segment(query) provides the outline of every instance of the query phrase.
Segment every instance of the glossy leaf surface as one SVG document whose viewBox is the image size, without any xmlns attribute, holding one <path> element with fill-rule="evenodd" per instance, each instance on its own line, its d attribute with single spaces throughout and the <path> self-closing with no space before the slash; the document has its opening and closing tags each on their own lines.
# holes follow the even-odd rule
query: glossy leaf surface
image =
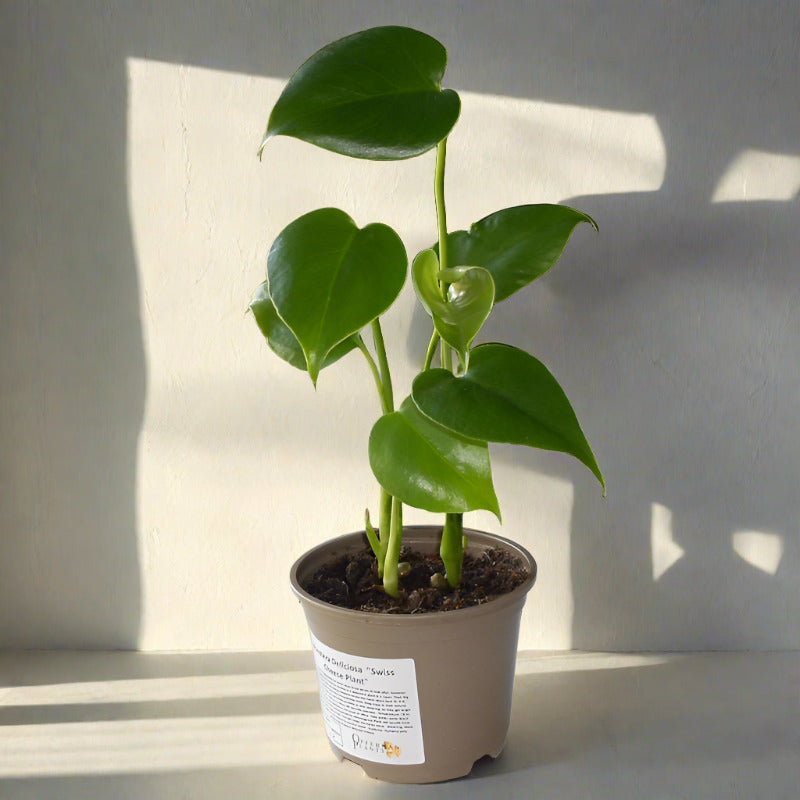
<svg viewBox="0 0 800 800">
<path fill-rule="evenodd" d="M 556 380 L 543 364 L 532 356 L 512 346 L 500 344 L 485 344 L 472 349 L 469 368 L 463 376 L 456 377 L 446 370 L 435 369 L 420 373 L 414 381 L 412 395 L 415 403 L 424 414 L 440 424 L 464 435 L 492 442 L 504 442 L 569 453 L 586 465 L 604 486 L 602 475 L 569 401 Z"/>
<path fill-rule="evenodd" d="M 291 136 L 341 154 L 373 160 L 389 160 L 409 158 L 430 150 L 449 133 L 460 113 L 460 100 L 455 91 L 440 89 L 446 65 L 446 50 L 439 42 L 426 34 L 409 28 L 389 26 L 369 29 L 333 42 L 310 57 L 291 78 L 272 110 L 261 148 L 275 135 Z"/>
<path fill-rule="evenodd" d="M 418 298 L 432 319 L 435 328 L 443 340 L 458 352 L 463 364 L 467 364 L 469 347 L 491 311 L 494 300 L 494 284 L 491 274 L 481 267 L 461 267 L 439 270 L 438 258 L 434 250 L 424 250 L 416 257 L 412 266 L 412 278 Z M 448 284 L 446 301 L 442 296 L 440 281 Z"/>
<path fill-rule="evenodd" d="M 376 318 L 390 306 L 400 291 L 405 279 L 407 264 L 405 248 L 396 233 L 386 225 L 372 224 L 360 230 L 347 214 L 337 209 L 328 208 L 311 212 L 290 223 L 275 240 L 269 254 L 267 266 L 269 293 L 277 313 L 299 342 L 305 357 L 309 374 L 314 382 L 333 348 Z"/>
<path fill-rule="evenodd" d="M 595 222 L 587 215 L 563 205 L 539 204 L 513 207 L 496 212 L 473 224 L 468 231 L 456 231 L 448 235 L 448 261 L 453 264 L 467 264 L 484 267 L 492 274 L 495 286 L 495 302 L 501 301 L 548 271 L 560 257 L 573 230 L 582 221 L 597 229 Z"/>
<path fill-rule="evenodd" d="M 250 309 L 259 328 L 266 339 L 269 346 L 280 358 L 297 368 L 306 371 L 307 367 L 306 360 L 302 348 L 292 332 L 279 317 L 270 297 L 266 280 L 256 290 L 250 304 Z M 329 366 L 356 347 L 357 347 L 356 334 L 337 344 L 329 353 L 325 359 L 322 368 Z"/>
<path fill-rule="evenodd" d="M 487 509 L 499 516 L 499 508 L 492 481 L 487 443 L 468 440 L 434 423 L 421 414 L 409 397 L 397 411 L 381 417 L 373 427 L 369 442 L 369 457 L 374 474 L 385 490 L 408 505 L 434 512 L 464 512 L 477 509 Z"/>
</svg>

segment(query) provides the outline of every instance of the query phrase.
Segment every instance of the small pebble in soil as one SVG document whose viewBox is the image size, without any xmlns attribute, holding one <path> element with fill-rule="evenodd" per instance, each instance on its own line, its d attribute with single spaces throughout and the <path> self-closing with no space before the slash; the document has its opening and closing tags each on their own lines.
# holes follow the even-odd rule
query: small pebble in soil
<svg viewBox="0 0 800 800">
<path fill-rule="evenodd" d="M 430 583 L 431 587 L 436 589 L 445 590 L 448 588 L 448 582 L 444 575 L 440 572 L 435 572 L 430 578 Z"/>
</svg>

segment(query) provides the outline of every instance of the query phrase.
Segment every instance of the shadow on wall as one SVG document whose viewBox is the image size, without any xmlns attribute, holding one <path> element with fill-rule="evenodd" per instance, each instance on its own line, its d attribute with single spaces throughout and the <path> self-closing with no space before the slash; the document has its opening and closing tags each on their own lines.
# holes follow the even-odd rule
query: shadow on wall
<svg viewBox="0 0 800 800">
<path fill-rule="evenodd" d="M 548 3 L 509 15 L 478 11 L 461 20 L 458 31 L 472 60 L 452 64 L 452 81 L 471 90 L 522 96 L 551 102 L 652 115 L 664 139 L 667 172 L 659 190 L 563 198 L 599 221 L 599 236 L 578 229 L 559 266 L 528 292 L 515 296 L 489 320 L 483 339 L 512 340 L 547 363 L 570 396 L 607 479 L 609 497 L 603 502 L 591 477 L 565 456 L 498 448 L 495 457 L 572 480 L 576 486 L 571 525 L 571 564 L 574 607 L 572 646 L 579 649 L 793 648 L 800 642 L 800 519 L 800 424 L 800 283 L 797 226 L 800 209 L 800 117 L 796 114 L 800 19 L 796 6 L 778 3 L 769 19 L 745 3 L 667 5 Z M 544 172 L 560 155 L 549 151 L 541 155 Z"/>
<path fill-rule="evenodd" d="M 135 648 L 140 640 L 142 587 L 137 536 L 137 448 L 144 412 L 147 374 L 140 315 L 140 288 L 128 209 L 126 131 L 128 100 L 126 62 L 128 56 L 286 76 L 300 51 L 310 51 L 321 42 L 293 40 L 293 30 L 329 38 L 325 24 L 311 21 L 303 4 L 265 4 L 261 12 L 250 3 L 138 4 L 87 4 L 73 0 L 55 4 L 27 0 L 2 10 L 0 59 L 2 118 L 14 123 L 0 126 L 4 167 L 0 174 L 2 191 L 0 301 L 3 348 L 0 375 L 0 647 Z"/>
<path fill-rule="evenodd" d="M 667 176 L 659 192 L 586 197 L 569 201 L 597 218 L 601 236 L 579 238 L 541 291 L 519 301 L 512 339 L 548 362 L 572 399 L 610 484 L 605 504 L 588 479 L 559 458 L 517 453 L 514 459 L 548 471 L 569 470 L 576 482 L 572 537 L 575 648 L 798 646 L 800 591 L 797 392 L 800 361 L 797 195 L 747 202 L 747 187 L 730 189 L 727 203 L 711 203 L 743 150 L 798 156 L 800 120 L 796 112 L 800 16 L 794 3 L 773 3 L 769 17 L 750 4 L 691 2 L 656 8 L 633 2 L 602 6 L 588 1 L 478 6 L 464 14 L 460 3 L 387 0 L 378 8 L 347 2 L 186 4 L 105 6 L 92 14 L 76 1 L 52 4 L 29 1 L 4 14 L 1 100 L 16 122 L 0 132 L 9 168 L 2 171 L 2 232 L 3 412 L 0 422 L 0 642 L 6 645 L 136 646 L 142 596 L 136 540 L 136 451 L 146 394 L 136 263 L 126 201 L 126 56 L 285 77 L 301 54 L 359 28 L 394 22 L 421 27 L 470 58 L 453 61 L 448 82 L 460 89 L 655 115 L 667 145 Z M 772 575 L 733 550 L 737 534 L 764 533 L 780 553 Z M 546 303 L 558 303 L 560 329 L 542 324 Z M 653 569 L 654 547 L 683 557 Z"/>
<path fill-rule="evenodd" d="M 583 237 L 580 252 L 568 250 L 563 266 L 545 280 L 561 311 L 562 330 L 542 329 L 534 306 L 522 338 L 549 349 L 555 369 L 579 408 L 610 487 L 607 504 L 598 503 L 581 476 L 572 519 L 573 646 L 577 648 L 792 648 L 800 642 L 800 579 L 799 484 L 800 284 L 797 230 L 800 181 L 800 119 L 796 113 L 800 18 L 795 10 L 765 21 L 743 4 L 737 11 L 701 3 L 631 16 L 589 15 L 574 32 L 572 53 L 581 51 L 579 75 L 592 82 L 575 100 L 654 114 L 665 138 L 667 157 L 665 181 L 659 192 L 569 199 L 600 222 L 600 237 Z M 765 164 L 773 167 L 765 183 Z"/>
<path fill-rule="evenodd" d="M 608 508 L 600 509 L 586 491 L 576 491 L 572 535 L 572 573 L 575 602 L 573 646 L 584 649 L 607 646 L 687 649 L 797 647 L 800 622 L 791 610 L 800 604 L 800 538 L 798 534 L 798 369 L 800 365 L 800 284 L 796 270 L 797 203 L 682 204 L 684 195 L 677 186 L 649 197 L 589 198 L 579 202 L 620 236 L 616 242 L 604 239 L 594 253 L 589 247 L 568 286 L 555 275 L 551 287 L 565 304 L 586 348 L 565 358 L 567 382 L 586 388 L 606 405 L 592 410 L 609 483 Z"/>
<path fill-rule="evenodd" d="M 136 268 L 126 202 L 126 76 L 108 19 L 68 7 L 30 2 L 3 9 L 1 60 L 3 121 L 0 132 L 3 150 L 0 300 L 3 352 L 0 362 L 0 646 L 135 647 L 139 628 L 140 590 L 135 517 L 136 447 L 143 412 L 145 377 Z"/>
</svg>

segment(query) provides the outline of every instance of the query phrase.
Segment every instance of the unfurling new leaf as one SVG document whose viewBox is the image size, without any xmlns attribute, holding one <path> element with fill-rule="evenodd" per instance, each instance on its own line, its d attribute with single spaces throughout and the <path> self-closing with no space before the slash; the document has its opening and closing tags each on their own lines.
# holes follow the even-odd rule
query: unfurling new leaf
<svg viewBox="0 0 800 800">
<path fill-rule="evenodd" d="M 484 268 L 461 266 L 440 271 L 437 255 L 433 250 L 427 249 L 418 254 L 412 265 L 412 278 L 417 295 L 421 303 L 431 317 L 435 328 L 443 340 L 457 351 L 464 366 L 468 365 L 469 347 L 491 311 L 494 301 L 494 284 L 491 274 Z"/>
</svg>

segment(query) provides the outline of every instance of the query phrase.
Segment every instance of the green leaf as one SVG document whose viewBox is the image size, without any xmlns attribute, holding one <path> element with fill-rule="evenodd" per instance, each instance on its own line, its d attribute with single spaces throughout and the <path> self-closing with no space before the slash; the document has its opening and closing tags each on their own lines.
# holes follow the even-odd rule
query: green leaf
<svg viewBox="0 0 800 800">
<path fill-rule="evenodd" d="M 291 136 L 344 155 L 375 160 L 405 159 L 428 151 L 445 138 L 457 120 L 461 103 L 455 91 L 441 89 L 441 81 L 446 65 L 446 49 L 429 35 L 409 28 L 390 26 L 369 29 L 333 42 L 312 55 L 293 75 L 272 110 L 259 155 L 269 139 L 277 135 Z"/>
<path fill-rule="evenodd" d="M 278 356 L 296 368 L 307 371 L 306 359 L 301 346 L 291 331 L 280 318 L 269 295 L 268 282 L 264 281 L 256 290 L 249 306 L 260 330 L 266 339 L 269 346 Z M 331 350 L 325 359 L 322 368 L 329 366 L 356 347 L 358 334 L 354 334 L 338 344 Z"/>
<path fill-rule="evenodd" d="M 469 347 L 491 311 L 494 300 L 494 284 L 491 274 L 483 268 L 464 266 L 440 270 L 436 253 L 429 249 L 418 254 L 412 265 L 412 278 L 415 290 L 423 306 L 431 317 L 435 328 L 443 340 L 458 352 L 464 365 L 468 365 Z M 443 299 L 439 281 L 447 285 L 447 300 Z"/>
<path fill-rule="evenodd" d="M 500 516 L 499 508 L 492 481 L 487 443 L 468 440 L 434 423 L 421 414 L 410 398 L 406 398 L 398 411 L 383 416 L 374 424 L 369 441 L 369 455 L 373 473 L 385 490 L 408 505 L 434 512 L 460 513 L 477 509 L 486 509 Z"/>
<path fill-rule="evenodd" d="M 395 232 L 386 225 L 375 223 L 360 230 L 348 215 L 338 209 L 328 208 L 310 212 L 291 223 L 279 234 L 270 251 L 267 265 L 269 293 L 278 315 L 299 342 L 305 357 L 309 374 L 314 382 L 333 348 L 376 318 L 393 303 L 405 281 L 407 258 L 404 246 Z"/>
<path fill-rule="evenodd" d="M 538 204 L 513 207 L 496 212 L 473 224 L 468 231 L 456 231 L 448 235 L 448 260 L 454 264 L 467 264 L 484 267 L 491 273 L 495 284 L 495 302 L 502 301 L 549 270 L 561 255 L 574 228 L 581 222 L 587 222 L 597 231 L 597 224 L 587 215 L 563 205 Z M 438 254 L 438 243 L 434 248 Z"/>
<path fill-rule="evenodd" d="M 570 453 L 586 465 L 604 486 L 603 477 L 568 399 L 555 379 L 543 364 L 532 356 L 512 346 L 501 344 L 487 344 L 476 347 L 471 353 L 469 369 L 462 377 L 456 377 L 446 370 L 434 369 L 419 374 L 413 384 L 412 397 L 421 412 L 437 423 L 466 436 L 493 442 L 502 442 Z"/>
</svg>

